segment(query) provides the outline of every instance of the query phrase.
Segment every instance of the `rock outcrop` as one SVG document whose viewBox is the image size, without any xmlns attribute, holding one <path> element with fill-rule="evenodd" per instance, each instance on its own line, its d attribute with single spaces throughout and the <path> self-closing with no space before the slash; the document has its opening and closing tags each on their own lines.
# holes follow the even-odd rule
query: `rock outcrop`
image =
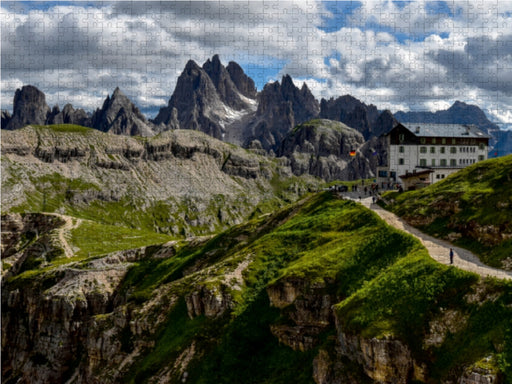
<svg viewBox="0 0 512 384">
<path fill-rule="evenodd" d="M 48 118 L 51 112 L 46 100 L 45 94 L 33 85 L 26 85 L 21 88 L 16 90 L 13 102 L 13 114 L 5 129 L 12 130 L 18 129 L 29 124 L 42 125 L 46 124 Z"/>
<path fill-rule="evenodd" d="M 367 178 L 374 175 L 367 158 L 358 150 L 364 145 L 364 138 L 360 133 L 340 122 L 322 119 L 309 121 L 296 127 L 292 132 L 285 137 L 278 152 L 278 156 L 284 156 L 290 159 L 291 167 L 295 175 L 301 175 L 307 173 L 321 178 L 327 181 L 338 180 L 353 180 L 361 178 Z M 352 151 L 356 152 L 355 156 L 350 155 Z"/>
<path fill-rule="evenodd" d="M 119 88 L 116 88 L 111 97 L 108 95 L 101 109 L 96 110 L 92 117 L 91 121 L 92 127 L 103 132 L 133 136 L 151 136 L 155 134 L 152 128 L 146 119 L 135 105 L 123 94 Z"/>
</svg>

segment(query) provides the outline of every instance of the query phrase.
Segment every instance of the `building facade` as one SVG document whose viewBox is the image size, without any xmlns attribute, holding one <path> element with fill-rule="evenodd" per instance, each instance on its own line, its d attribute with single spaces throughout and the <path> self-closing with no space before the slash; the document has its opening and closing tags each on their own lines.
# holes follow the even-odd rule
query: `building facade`
<svg viewBox="0 0 512 384">
<path fill-rule="evenodd" d="M 459 170 L 480 161 L 487 159 L 489 136 L 474 126 L 459 124 L 446 124 L 400 123 L 386 134 L 388 154 L 388 166 L 378 168 L 378 181 L 382 183 L 401 183 L 404 189 L 414 189 L 426 186 L 438 181 Z"/>
</svg>

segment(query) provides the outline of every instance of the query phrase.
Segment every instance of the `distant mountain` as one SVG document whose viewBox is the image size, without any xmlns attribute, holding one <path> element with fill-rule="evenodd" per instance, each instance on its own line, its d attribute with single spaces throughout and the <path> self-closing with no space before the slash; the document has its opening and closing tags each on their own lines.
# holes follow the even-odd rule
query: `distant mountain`
<svg viewBox="0 0 512 384">
<path fill-rule="evenodd" d="M 457 124 L 473 124 L 485 132 L 492 134 L 495 131 L 499 130 L 499 127 L 488 119 L 483 111 L 477 106 L 464 103 L 465 102 L 456 101 L 449 109 L 432 112 L 407 112 L 399 111 L 394 114 L 395 118 L 401 122 L 420 123 Z"/>
<path fill-rule="evenodd" d="M 97 109 L 93 115 L 91 121 L 91 126 L 96 129 L 105 132 L 134 136 L 134 135 L 145 136 L 154 136 L 154 131 L 152 125 L 146 119 L 139 110 L 121 91 L 117 86 L 111 97 L 108 95 L 101 109 Z"/>
<path fill-rule="evenodd" d="M 505 131 L 502 130 L 494 132 L 494 135 L 496 139 L 496 143 L 493 148 L 490 152 L 489 157 L 493 157 L 506 155 L 512 153 L 512 130 Z"/>
<path fill-rule="evenodd" d="M 246 115 L 254 112 L 256 108 L 256 101 L 248 96 L 254 95 L 255 90 L 253 84 L 237 66 L 232 63 L 229 72 L 221 63 L 219 58 L 216 54 L 212 59 L 206 61 L 201 69 L 192 59 L 188 62 L 184 70 L 178 79 L 176 87 L 167 107 L 162 108 L 154 120 L 155 124 L 163 126 L 163 129 L 175 128 L 199 130 L 219 139 L 223 139 L 230 129 L 230 125 Z M 233 72 L 235 80 L 230 77 Z"/>
<path fill-rule="evenodd" d="M 317 117 L 320 109 L 318 103 L 305 83 L 300 89 L 294 85 L 292 78 L 288 74 L 282 77 L 281 83 L 275 82 L 266 84 L 264 88 L 260 93 L 258 97 L 258 108 L 254 119 L 250 124 L 247 143 L 253 140 L 258 140 L 264 149 L 276 151 L 278 150 L 284 137 L 297 125 L 313 118 Z"/>
<path fill-rule="evenodd" d="M 51 115 L 48 119 L 47 124 L 74 124 L 89 127 L 91 127 L 91 117 L 82 109 L 77 109 L 75 110 L 71 104 L 66 104 L 61 112 L 58 106 L 54 106 Z"/>
</svg>

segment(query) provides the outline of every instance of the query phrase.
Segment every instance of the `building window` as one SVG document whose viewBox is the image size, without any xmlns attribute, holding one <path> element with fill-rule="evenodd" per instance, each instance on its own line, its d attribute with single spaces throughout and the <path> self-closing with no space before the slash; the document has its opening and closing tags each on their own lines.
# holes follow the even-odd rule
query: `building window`
<svg viewBox="0 0 512 384">
<path fill-rule="evenodd" d="M 399 158 L 399 165 L 404 165 L 404 159 L 403 158 Z"/>
<path fill-rule="evenodd" d="M 450 153 L 456 153 L 456 147 L 450 147 Z"/>
<path fill-rule="evenodd" d="M 483 155 L 479 155 L 478 157 L 478 161 L 483 161 L 484 160 L 484 156 Z"/>
<path fill-rule="evenodd" d="M 482 150 L 486 149 L 485 148 L 484 144 L 482 143 L 479 144 L 479 149 Z"/>
<path fill-rule="evenodd" d="M 383 170 L 381 170 L 378 172 L 378 176 L 380 177 L 384 177 L 383 178 L 387 177 L 387 171 Z"/>
<path fill-rule="evenodd" d="M 399 134 L 399 141 L 401 142 L 405 141 L 403 140 L 405 139 L 404 134 Z"/>
<path fill-rule="evenodd" d="M 440 147 L 440 153 L 443 154 L 445 153 L 445 147 Z"/>
<path fill-rule="evenodd" d="M 430 153 L 435 153 L 435 147 L 430 147 Z"/>
<path fill-rule="evenodd" d="M 432 144 L 436 144 L 436 138 L 432 138 L 431 142 Z"/>
<path fill-rule="evenodd" d="M 455 166 L 457 165 L 456 160 L 457 159 L 450 159 L 450 166 Z"/>
<path fill-rule="evenodd" d="M 402 153 L 404 153 L 404 147 L 402 146 L 399 147 L 399 152 Z"/>
<path fill-rule="evenodd" d="M 436 176 L 437 179 L 440 179 L 440 175 L 438 173 Z"/>
<path fill-rule="evenodd" d="M 446 166 L 447 164 L 447 160 L 445 159 L 441 159 L 440 161 L 440 165 L 442 166 Z"/>
<path fill-rule="evenodd" d="M 442 144 L 446 144 L 446 138 L 442 138 L 441 141 Z"/>
<path fill-rule="evenodd" d="M 427 148 L 425 147 L 420 147 L 420 153 L 427 153 Z"/>
<path fill-rule="evenodd" d="M 431 162 L 432 167 L 435 167 L 436 165 L 436 160 L 434 159 L 432 159 Z"/>
<path fill-rule="evenodd" d="M 441 174 L 441 178 L 444 179 L 445 178 L 445 174 Z"/>
<path fill-rule="evenodd" d="M 454 138 L 452 138 L 452 144 L 455 145 L 456 143 L 456 139 Z"/>
<path fill-rule="evenodd" d="M 421 138 L 420 141 L 421 144 L 425 144 L 426 142 L 426 138 Z"/>
<path fill-rule="evenodd" d="M 426 159 L 420 159 L 420 166 L 422 167 L 426 167 Z"/>
</svg>

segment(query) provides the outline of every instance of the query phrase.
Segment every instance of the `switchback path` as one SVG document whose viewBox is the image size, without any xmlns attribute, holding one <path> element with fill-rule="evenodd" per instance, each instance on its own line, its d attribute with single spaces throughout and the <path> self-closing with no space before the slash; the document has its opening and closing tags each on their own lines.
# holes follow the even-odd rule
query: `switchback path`
<svg viewBox="0 0 512 384">
<path fill-rule="evenodd" d="M 451 247 L 454 252 L 454 261 L 453 265 L 461 269 L 478 274 L 483 277 L 491 276 L 501 279 L 512 279 L 512 272 L 496 269 L 483 264 L 476 255 L 465 249 L 454 246 L 446 241 L 435 238 L 424 233 L 410 225 L 393 213 L 386 210 L 372 202 L 372 197 L 366 197 L 359 199 L 359 194 L 355 193 L 348 193 L 342 195 L 359 202 L 379 215 L 388 224 L 398 229 L 409 233 L 418 238 L 427 249 L 431 257 L 438 262 L 442 264 L 449 264 L 449 252 Z"/>
</svg>

